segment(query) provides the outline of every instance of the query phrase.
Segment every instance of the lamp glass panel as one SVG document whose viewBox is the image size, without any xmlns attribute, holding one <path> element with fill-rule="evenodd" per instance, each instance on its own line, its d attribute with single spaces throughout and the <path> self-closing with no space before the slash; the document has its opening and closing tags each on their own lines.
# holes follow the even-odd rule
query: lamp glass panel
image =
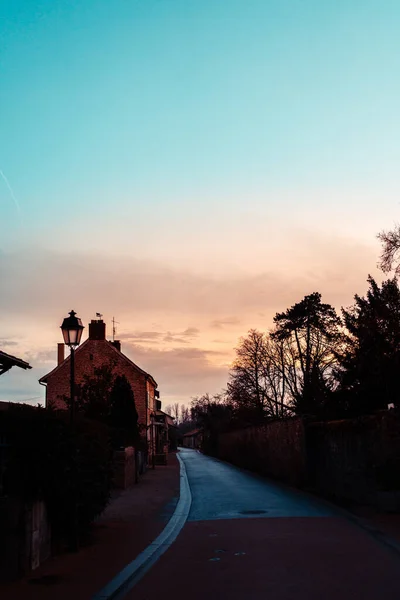
<svg viewBox="0 0 400 600">
<path fill-rule="evenodd" d="M 72 345 L 75 345 L 79 343 L 78 336 L 79 329 L 70 329 L 69 332 L 69 336 L 70 342 L 68 342 Z"/>
<path fill-rule="evenodd" d="M 81 339 L 83 331 L 83 327 L 80 327 L 77 331 L 77 342 L 75 343 L 80 344 Z"/>
</svg>

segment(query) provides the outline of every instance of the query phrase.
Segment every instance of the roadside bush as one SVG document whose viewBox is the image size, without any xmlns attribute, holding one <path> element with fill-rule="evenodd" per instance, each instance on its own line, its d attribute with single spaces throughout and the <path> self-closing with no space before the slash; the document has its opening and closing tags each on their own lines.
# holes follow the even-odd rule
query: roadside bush
<svg viewBox="0 0 400 600">
<path fill-rule="evenodd" d="M 67 538 L 75 518 L 78 524 L 78 534 L 82 535 L 87 531 L 90 524 L 102 511 L 108 502 L 112 480 L 112 458 L 109 429 L 101 423 L 78 418 L 72 428 L 68 422 L 69 414 L 63 411 L 58 413 L 46 409 L 17 406 L 0 415 L 0 428 L 5 432 L 10 445 L 10 453 L 5 478 L 6 492 L 28 501 L 43 499 L 46 504 L 54 538 L 58 540 Z"/>
</svg>

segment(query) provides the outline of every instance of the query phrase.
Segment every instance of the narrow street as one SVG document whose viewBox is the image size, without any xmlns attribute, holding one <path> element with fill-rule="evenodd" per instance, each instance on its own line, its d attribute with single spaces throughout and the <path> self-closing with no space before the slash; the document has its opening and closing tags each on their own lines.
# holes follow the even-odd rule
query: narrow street
<svg viewBox="0 0 400 600">
<path fill-rule="evenodd" d="M 245 472 L 192 450 L 184 449 L 180 454 L 185 463 L 192 496 L 192 504 L 188 519 L 177 539 L 159 560 L 133 588 L 122 596 L 128 600 L 155 600 L 161 598 L 187 597 L 191 600 L 237 599 L 272 600 L 354 600 L 394 600 L 400 598 L 400 556 L 379 542 L 368 533 L 318 500 L 270 481 Z"/>
</svg>

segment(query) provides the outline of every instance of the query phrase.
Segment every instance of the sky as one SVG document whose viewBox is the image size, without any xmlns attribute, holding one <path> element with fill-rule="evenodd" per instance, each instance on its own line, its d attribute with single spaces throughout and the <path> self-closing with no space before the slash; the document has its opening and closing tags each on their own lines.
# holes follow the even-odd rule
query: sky
<svg viewBox="0 0 400 600">
<path fill-rule="evenodd" d="M 351 304 L 355 293 L 365 293 L 367 274 L 382 278 L 376 267 L 380 250 L 376 234 L 395 225 L 399 212 L 400 112 L 400 2 L 394 0 L 130 0 L 2 0 L 0 14 L 0 348 L 31 362 L 32 371 L 12 370 L 0 378 L 0 400 L 43 402 L 44 390 L 37 380 L 55 366 L 61 321 L 73 307 L 86 326 L 98 311 L 103 314 L 111 337 L 111 320 L 115 316 L 123 351 L 157 380 L 163 404 L 190 402 L 191 397 L 224 389 L 239 337 L 253 327 L 268 330 L 274 315 L 316 290 L 337 309 Z"/>
</svg>

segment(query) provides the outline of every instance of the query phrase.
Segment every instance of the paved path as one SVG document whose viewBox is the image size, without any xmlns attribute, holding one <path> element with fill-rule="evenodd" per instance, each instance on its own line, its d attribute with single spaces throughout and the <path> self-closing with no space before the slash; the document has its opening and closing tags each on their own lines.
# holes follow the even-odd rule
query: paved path
<svg viewBox="0 0 400 600">
<path fill-rule="evenodd" d="M 191 450 L 182 450 L 181 455 L 185 462 L 192 494 L 192 505 L 188 520 L 177 540 L 135 587 L 123 596 L 127 600 L 156 600 L 184 595 L 192 600 L 209 600 L 225 598 L 232 600 L 362 600 L 398 600 L 400 596 L 400 556 L 380 543 L 366 532 L 323 503 L 288 488 L 256 476 Z"/>
</svg>

